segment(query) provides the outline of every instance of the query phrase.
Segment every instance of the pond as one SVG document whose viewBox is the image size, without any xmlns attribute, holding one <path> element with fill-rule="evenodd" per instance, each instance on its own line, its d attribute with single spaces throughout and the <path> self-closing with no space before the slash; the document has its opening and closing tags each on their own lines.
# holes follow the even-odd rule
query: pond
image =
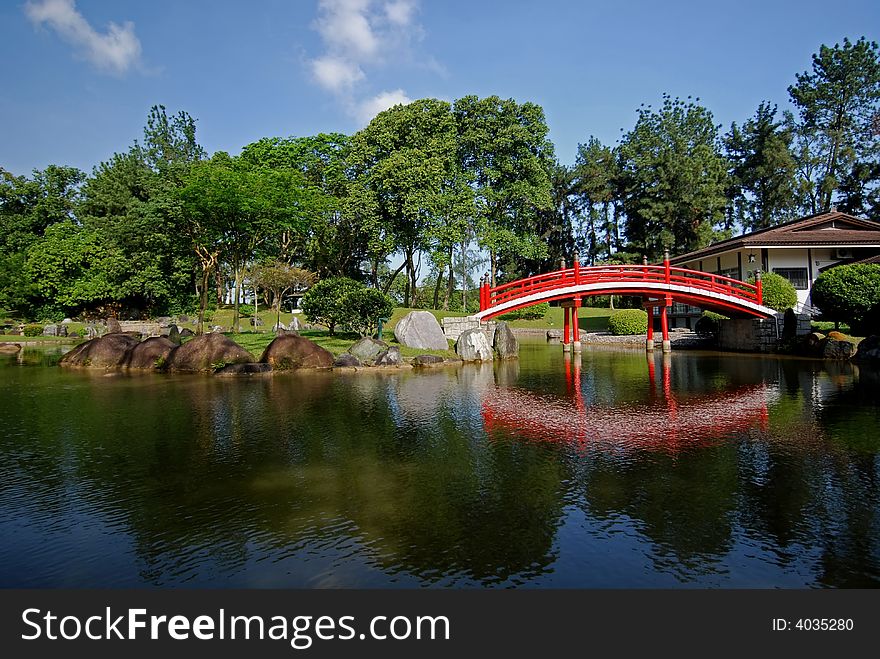
<svg viewBox="0 0 880 659">
<path fill-rule="evenodd" d="M 7 587 L 795 587 L 877 587 L 880 574 L 880 374 L 851 364 L 691 351 L 648 357 L 641 351 L 587 348 L 581 357 L 564 358 L 559 346 L 523 342 L 519 362 L 418 371 L 310 372 L 249 379 L 69 371 L 52 366 L 58 355 L 38 349 L 0 358 L 0 586 Z"/>
</svg>

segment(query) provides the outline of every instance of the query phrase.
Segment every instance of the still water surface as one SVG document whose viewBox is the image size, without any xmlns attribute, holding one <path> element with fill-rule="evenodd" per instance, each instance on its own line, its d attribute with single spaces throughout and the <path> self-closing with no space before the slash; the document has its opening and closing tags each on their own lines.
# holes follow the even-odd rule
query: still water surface
<svg viewBox="0 0 880 659">
<path fill-rule="evenodd" d="M 57 357 L 35 350 L 0 359 L 0 581 L 2 587 L 226 586 L 233 587 L 874 587 L 880 583 L 880 376 L 876 371 L 814 361 L 683 352 L 646 359 L 644 352 L 591 349 L 573 361 L 565 361 L 559 347 L 525 343 L 520 362 L 417 372 L 307 373 L 250 379 L 224 379 L 198 376 L 124 375 L 62 370 L 50 365 Z"/>
</svg>

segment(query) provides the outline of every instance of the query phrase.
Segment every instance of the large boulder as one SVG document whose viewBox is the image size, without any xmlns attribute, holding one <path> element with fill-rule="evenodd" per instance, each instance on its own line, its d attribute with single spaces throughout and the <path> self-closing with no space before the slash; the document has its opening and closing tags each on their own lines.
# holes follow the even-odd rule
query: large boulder
<svg viewBox="0 0 880 659">
<path fill-rule="evenodd" d="M 382 352 L 388 349 L 388 344 L 380 340 L 369 338 L 362 338 L 349 348 L 348 352 L 357 358 L 363 363 L 369 364 L 374 362 Z"/>
<path fill-rule="evenodd" d="M 391 346 L 378 355 L 375 362 L 375 366 L 401 366 L 403 362 L 402 356 L 400 352 L 400 348 L 397 346 Z"/>
<path fill-rule="evenodd" d="M 287 328 L 289 330 L 298 332 L 302 329 L 302 325 L 299 320 L 295 315 L 291 320 Z"/>
<path fill-rule="evenodd" d="M 253 362 L 254 358 L 249 352 L 222 334 L 212 333 L 195 337 L 177 348 L 169 355 L 166 365 L 167 369 L 173 371 L 189 371 L 193 372 L 218 370 L 229 364 L 246 363 Z"/>
<path fill-rule="evenodd" d="M 439 366 L 444 364 L 445 362 L 444 358 L 436 355 L 424 354 L 415 357 L 411 362 L 413 366 L 428 367 Z"/>
<path fill-rule="evenodd" d="M 305 368 L 328 368 L 332 366 L 334 361 L 333 354 L 307 338 L 292 334 L 287 334 L 275 338 L 266 348 L 260 360 L 261 362 L 270 364 L 273 370 L 285 370 Z"/>
<path fill-rule="evenodd" d="M 563 334 L 562 330 L 556 329 L 552 329 L 546 331 L 546 337 L 548 342 L 562 342 Z"/>
<path fill-rule="evenodd" d="M 178 346 L 166 337 L 151 337 L 131 348 L 120 365 L 124 368 L 145 369 L 155 369 L 164 367 L 172 350 Z"/>
<path fill-rule="evenodd" d="M 827 336 L 820 344 L 820 355 L 823 359 L 834 360 L 847 360 L 851 358 L 854 352 L 854 346 L 851 342 L 847 341 L 838 340 Z"/>
<path fill-rule="evenodd" d="M 167 339 L 175 345 L 181 345 L 181 334 L 179 329 L 176 324 L 172 324 L 168 329 Z"/>
<path fill-rule="evenodd" d="M 398 322 L 394 329 L 394 335 L 397 341 L 404 346 L 421 349 L 436 350 L 448 350 L 448 343 L 441 327 L 434 315 L 426 311 L 411 311 Z"/>
<path fill-rule="evenodd" d="M 337 368 L 356 368 L 362 366 L 361 362 L 355 355 L 347 353 L 343 353 L 334 360 L 333 366 Z"/>
<path fill-rule="evenodd" d="M 492 361 L 493 357 L 492 349 L 484 332 L 479 329 L 470 329 L 463 332 L 459 337 L 455 345 L 456 354 L 464 361 Z"/>
<path fill-rule="evenodd" d="M 853 359 L 860 362 L 880 362 L 880 336 L 876 335 L 872 335 L 864 339 L 859 343 L 857 351 Z"/>
<path fill-rule="evenodd" d="M 110 368 L 117 367 L 123 364 L 129 351 L 139 343 L 138 339 L 128 334 L 118 333 L 109 333 L 100 338 L 96 338 L 81 344 L 65 354 L 59 361 L 59 365 L 65 367 L 79 367 Z"/>
<path fill-rule="evenodd" d="M 496 326 L 493 338 L 493 347 L 495 351 L 500 359 L 517 359 L 519 347 L 518 341 L 509 326 L 507 322 L 501 321 Z"/>
<path fill-rule="evenodd" d="M 0 342 L 0 354 L 15 354 L 21 351 L 21 345 L 17 343 L 10 343 Z"/>
</svg>

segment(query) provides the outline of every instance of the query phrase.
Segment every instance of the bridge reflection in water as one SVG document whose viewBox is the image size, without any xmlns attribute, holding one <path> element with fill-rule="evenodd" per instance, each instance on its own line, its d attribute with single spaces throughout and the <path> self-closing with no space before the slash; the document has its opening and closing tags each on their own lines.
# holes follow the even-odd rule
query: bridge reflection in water
<svg viewBox="0 0 880 659">
<path fill-rule="evenodd" d="M 494 387 L 485 390 L 481 410 L 485 428 L 489 432 L 500 430 L 528 439 L 573 445 L 585 451 L 594 450 L 616 455 L 645 451 L 662 451 L 673 453 L 690 448 L 714 444 L 733 433 L 753 430 L 766 431 L 768 426 L 768 406 L 779 399 L 778 387 L 764 383 L 740 385 L 732 389 L 690 396 L 684 401 L 678 401 L 671 384 L 672 361 L 670 355 L 663 355 L 659 385 L 654 355 L 647 355 L 645 372 L 649 383 L 649 394 L 643 401 L 609 405 L 586 403 L 581 373 L 582 359 L 581 354 L 564 354 L 567 395 L 557 396 L 509 387 Z"/>
</svg>

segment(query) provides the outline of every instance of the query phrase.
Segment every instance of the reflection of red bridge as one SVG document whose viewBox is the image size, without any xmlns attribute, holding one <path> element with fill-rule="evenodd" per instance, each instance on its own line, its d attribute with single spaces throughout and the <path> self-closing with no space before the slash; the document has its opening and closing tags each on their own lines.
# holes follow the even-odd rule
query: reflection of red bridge
<svg viewBox="0 0 880 659">
<path fill-rule="evenodd" d="M 641 296 L 651 318 L 655 307 L 660 310 L 664 344 L 664 351 L 668 349 L 667 308 L 675 301 L 732 315 L 768 317 L 776 313 L 763 305 L 763 296 L 760 278 L 753 284 L 715 274 L 670 266 L 668 252 L 662 265 L 648 265 L 646 261 L 641 265 L 597 266 L 581 266 L 575 256 L 574 266 L 492 287 L 485 277 L 480 286 L 480 311 L 474 316 L 483 320 L 542 302 L 554 300 L 570 300 L 565 313 L 565 344 L 568 344 L 569 315 L 574 314 L 574 322 L 583 297 L 599 295 Z M 649 323 L 649 349 L 653 350 L 652 323 Z M 576 332 L 574 342 L 579 342 Z"/>
<path fill-rule="evenodd" d="M 768 417 L 767 406 L 775 396 L 775 390 L 765 384 L 741 386 L 734 390 L 693 397 L 684 402 L 677 401 L 671 390 L 668 365 L 664 367 L 662 393 L 655 390 L 653 358 L 649 358 L 650 396 L 645 402 L 615 407 L 586 407 L 583 401 L 580 380 L 580 361 L 576 355 L 573 360 L 566 359 L 570 398 L 544 396 L 516 389 L 498 388 L 487 390 L 482 405 L 482 414 L 486 431 L 503 429 L 529 438 L 553 442 L 573 443 L 585 449 L 593 448 L 617 454 L 641 450 L 660 450 L 674 452 L 687 447 L 706 444 L 737 431 L 747 431 L 756 427 L 766 430 Z"/>
</svg>

